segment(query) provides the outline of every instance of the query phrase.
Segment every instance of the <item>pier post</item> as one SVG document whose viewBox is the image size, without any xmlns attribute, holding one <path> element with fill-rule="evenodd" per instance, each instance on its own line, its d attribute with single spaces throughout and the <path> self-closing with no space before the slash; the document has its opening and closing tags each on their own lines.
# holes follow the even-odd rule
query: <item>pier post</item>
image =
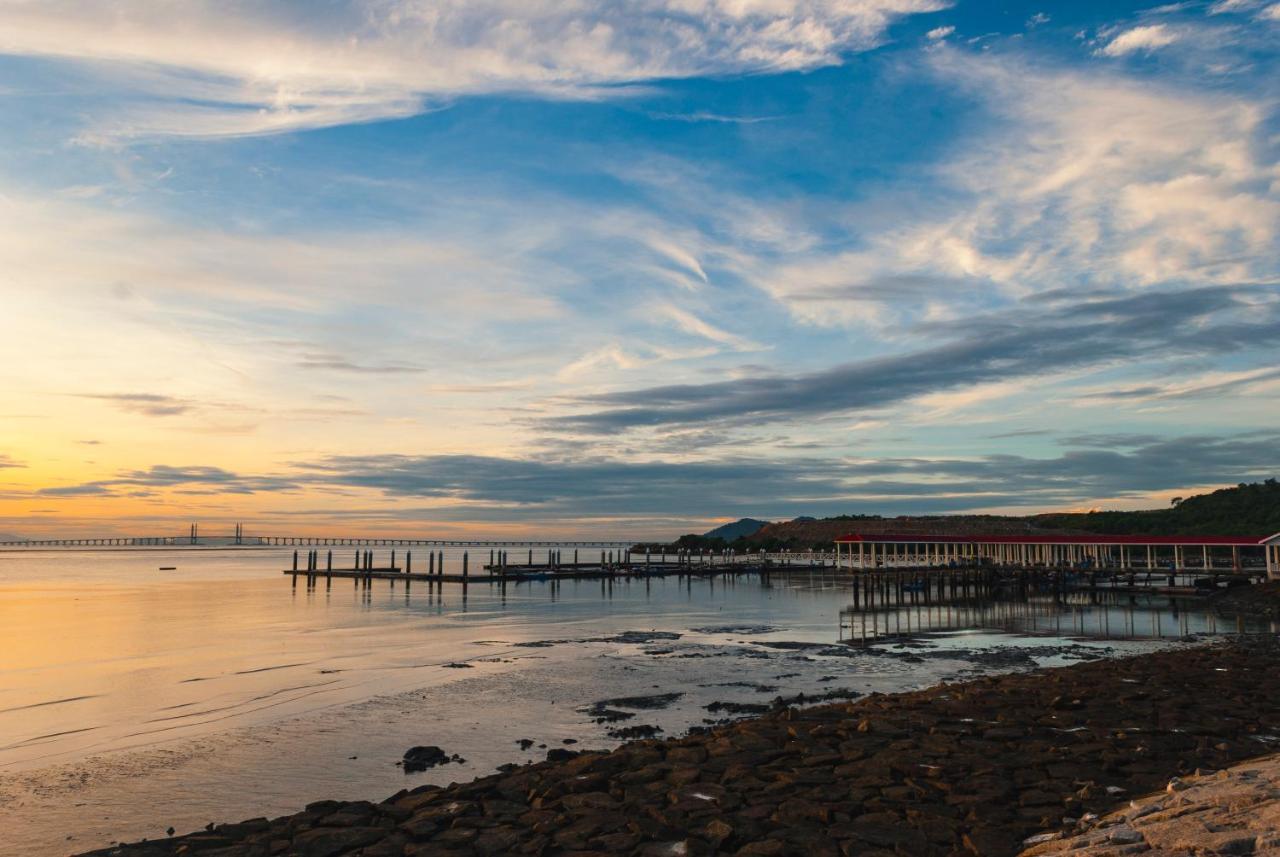
<svg viewBox="0 0 1280 857">
<path fill-rule="evenodd" d="M 395 567 L 395 563 L 396 551 L 393 549 L 391 553 L 391 558 L 389 568 L 394 571 Z"/>
<path fill-rule="evenodd" d="M 407 551 L 405 559 L 405 571 L 406 575 L 411 574 L 411 551 Z"/>
<path fill-rule="evenodd" d="M 469 574 L 469 555 L 467 551 L 464 551 L 462 563 L 462 575 L 465 581 Z"/>
<path fill-rule="evenodd" d="M 298 569 L 298 552 L 296 549 L 293 553 L 293 557 L 292 570 L 296 573 Z"/>
</svg>

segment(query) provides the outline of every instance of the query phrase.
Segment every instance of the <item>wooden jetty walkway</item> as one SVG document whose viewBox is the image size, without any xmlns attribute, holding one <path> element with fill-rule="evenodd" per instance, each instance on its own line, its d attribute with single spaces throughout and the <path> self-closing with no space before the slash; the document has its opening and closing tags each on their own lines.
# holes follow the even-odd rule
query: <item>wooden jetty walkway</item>
<svg viewBox="0 0 1280 857">
<path fill-rule="evenodd" d="M 739 555 L 731 553 L 682 553 L 636 556 L 629 550 L 601 550 L 598 559 L 582 559 L 580 547 L 567 556 L 563 548 L 547 549 L 545 562 L 535 562 L 532 548 L 514 564 L 507 549 L 490 549 L 488 560 L 473 574 L 469 551 L 464 551 L 461 558 L 452 557 L 454 568 L 446 569 L 446 552 L 434 550 L 427 552 L 425 559 L 419 554 L 415 572 L 413 552 L 405 552 L 399 566 L 397 550 L 391 551 L 386 565 L 377 565 L 373 550 L 358 550 L 351 556 L 351 566 L 335 565 L 334 551 L 309 550 L 304 554 L 294 551 L 292 567 L 282 571 L 296 582 L 299 576 L 306 578 L 309 586 L 319 579 L 353 579 L 368 585 L 374 580 L 436 583 L 440 582 L 477 583 L 685 575 L 751 574 L 760 572 L 834 570 L 834 558 L 817 555 L 774 559 L 767 555 Z"/>
<path fill-rule="evenodd" d="M 700 577 L 754 575 L 760 576 L 820 573 L 850 586 L 853 605 L 924 603 L 961 600 L 1008 586 L 1027 591 L 1147 594 L 1174 597 L 1202 597 L 1221 587 L 1249 583 L 1249 574 L 1227 569 L 1151 569 L 1015 565 L 949 562 L 933 565 L 859 570 L 851 574 L 830 555 L 682 551 L 674 554 L 635 554 L 628 550 L 601 550 L 598 557 L 584 557 L 582 549 L 547 548 L 544 561 L 536 561 L 530 548 L 513 561 L 509 550 L 489 549 L 487 562 L 473 567 L 469 550 L 451 557 L 440 549 L 418 554 L 416 567 L 413 552 L 391 551 L 384 564 L 377 564 L 374 551 L 362 548 L 351 553 L 349 566 L 331 550 L 294 551 L 292 567 L 283 571 L 296 584 L 300 575 L 310 588 L 323 578 L 330 587 L 333 579 L 354 579 L 356 587 L 371 586 L 374 580 L 434 585 L 445 583 L 509 583 L 597 579 L 636 579 L 673 576 Z"/>
<path fill-rule="evenodd" d="M 1280 532 L 1269 537 L 1072 534 L 1047 533 L 1019 535 L 964 535 L 920 533 L 876 534 L 855 533 L 834 539 L 838 566 L 852 570 L 956 563 L 1007 567 L 1113 569 L 1124 571 L 1167 569 L 1174 572 L 1198 569 L 1207 573 L 1222 569 L 1243 573 L 1249 568 L 1265 569 L 1268 579 L 1280 578 Z"/>
</svg>

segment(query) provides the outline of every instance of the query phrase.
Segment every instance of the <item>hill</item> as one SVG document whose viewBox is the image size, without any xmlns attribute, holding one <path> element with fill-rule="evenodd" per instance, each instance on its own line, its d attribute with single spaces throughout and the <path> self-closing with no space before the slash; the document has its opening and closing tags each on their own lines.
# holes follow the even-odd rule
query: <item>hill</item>
<svg viewBox="0 0 1280 857">
<path fill-rule="evenodd" d="M 1046 526 L 1036 524 L 1026 518 L 988 515 L 907 516 L 887 517 L 868 515 L 834 517 L 818 520 L 808 519 L 768 524 L 741 542 L 743 547 L 773 549 L 787 548 L 828 547 L 839 537 L 851 534 L 875 535 L 880 534 L 927 534 L 965 535 L 992 534 L 1019 535 L 1051 531 Z M 1055 532 L 1061 532 L 1061 528 L 1051 528 Z"/>
<path fill-rule="evenodd" d="M 1070 527 L 1090 532 L 1106 534 L 1264 536 L 1280 533 L 1280 483 L 1274 478 L 1260 483 L 1245 484 L 1183 499 L 1166 509 L 1129 512 L 1105 511 L 1035 515 L 1028 519 L 1045 528 Z"/>
<path fill-rule="evenodd" d="M 728 542 L 741 538 L 750 536 L 770 523 L 765 521 L 747 518 L 743 518 L 737 521 L 720 526 L 703 534 L 702 538 L 713 539 L 722 539 Z"/>
<path fill-rule="evenodd" d="M 908 516 L 849 515 L 820 519 L 802 517 L 786 522 L 764 523 L 746 536 L 721 532 L 748 521 L 754 524 L 763 523 L 748 519 L 713 530 L 703 536 L 686 535 L 674 543 L 690 549 L 716 549 L 729 546 L 742 550 L 829 549 L 836 538 L 849 534 L 1029 535 L 1034 534 L 1183 535 L 1266 536 L 1280 532 L 1280 484 L 1273 478 L 1260 483 L 1245 484 L 1183 499 L 1168 509 L 1133 511 L 1100 511 L 1085 513 L 1046 513 L 1028 516 L 970 515 Z"/>
</svg>

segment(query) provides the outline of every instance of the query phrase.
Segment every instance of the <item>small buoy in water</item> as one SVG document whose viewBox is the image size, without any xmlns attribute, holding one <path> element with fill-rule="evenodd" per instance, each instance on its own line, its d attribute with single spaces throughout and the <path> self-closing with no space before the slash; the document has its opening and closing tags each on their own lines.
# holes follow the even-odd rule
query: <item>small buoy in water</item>
<svg viewBox="0 0 1280 857">
<path fill-rule="evenodd" d="M 176 570 L 176 567 L 169 566 L 171 567 L 159 567 L 159 570 L 166 571 Z"/>
</svg>

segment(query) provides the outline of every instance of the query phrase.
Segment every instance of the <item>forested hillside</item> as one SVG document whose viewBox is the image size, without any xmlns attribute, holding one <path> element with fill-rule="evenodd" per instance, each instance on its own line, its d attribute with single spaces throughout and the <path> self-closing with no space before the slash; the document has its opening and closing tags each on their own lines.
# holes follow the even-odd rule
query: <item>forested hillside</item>
<svg viewBox="0 0 1280 857">
<path fill-rule="evenodd" d="M 1105 534 L 1210 535 L 1268 536 L 1280 532 L 1280 483 L 1274 478 L 1261 483 L 1246 484 L 1180 500 L 1166 509 L 1129 512 L 1104 511 L 1037 515 L 1029 519 L 1039 526 L 1050 528 L 1069 528 Z"/>
<path fill-rule="evenodd" d="M 675 544 L 692 549 L 717 549 L 731 546 L 740 550 L 829 549 L 836 537 L 848 534 L 888 534 L 1011 535 L 1055 532 L 1064 533 L 1267 536 L 1280 532 L 1280 484 L 1273 478 L 1261 483 L 1242 484 L 1203 495 L 1180 498 L 1169 508 L 1137 511 L 1100 511 L 1085 513 L 1050 513 L 1027 516 L 965 515 L 883 517 L 875 515 L 847 515 L 817 520 L 806 518 L 768 524 L 748 536 L 729 541 L 711 534 L 682 536 Z"/>
</svg>

